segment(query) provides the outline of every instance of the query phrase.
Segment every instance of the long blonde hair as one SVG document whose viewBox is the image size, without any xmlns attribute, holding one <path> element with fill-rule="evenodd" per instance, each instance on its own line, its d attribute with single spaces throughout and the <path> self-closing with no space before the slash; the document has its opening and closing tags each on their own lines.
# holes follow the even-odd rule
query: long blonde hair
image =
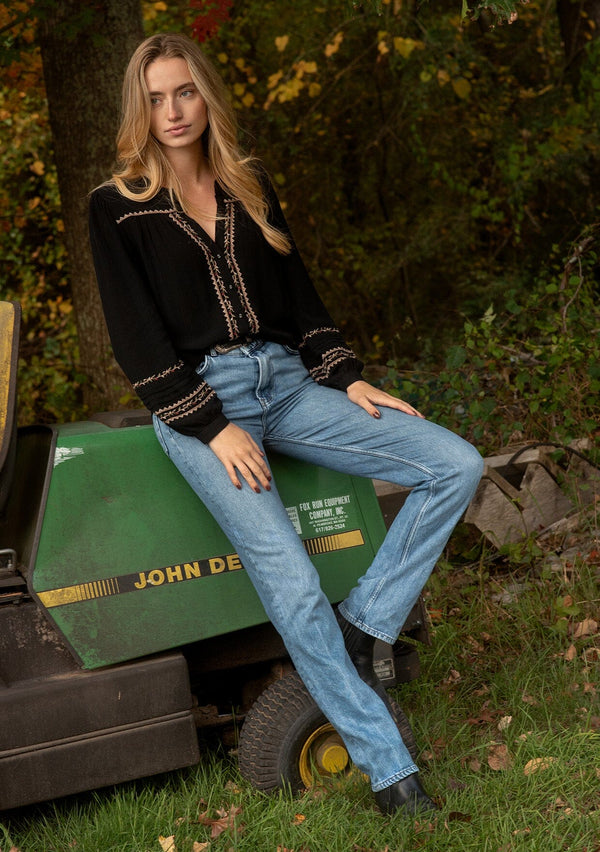
<svg viewBox="0 0 600 852">
<path fill-rule="evenodd" d="M 148 201 L 164 186 L 187 213 L 181 184 L 159 144 L 150 132 L 150 99 L 145 78 L 147 65 L 159 58 L 183 58 L 187 63 L 191 77 L 207 107 L 208 120 L 206 153 L 214 176 L 219 184 L 241 202 L 250 216 L 261 229 L 266 240 L 281 254 L 288 254 L 292 246 L 287 235 L 267 222 L 269 207 L 257 175 L 254 158 L 243 154 L 239 147 L 237 123 L 222 78 L 198 46 L 184 34 L 158 34 L 147 39 L 140 44 L 132 56 L 126 71 L 123 85 L 122 118 L 117 138 L 117 168 L 111 178 L 121 193 L 132 200 Z M 133 190 L 131 183 L 139 184 Z M 143 178 L 143 187 L 138 186 Z"/>
</svg>

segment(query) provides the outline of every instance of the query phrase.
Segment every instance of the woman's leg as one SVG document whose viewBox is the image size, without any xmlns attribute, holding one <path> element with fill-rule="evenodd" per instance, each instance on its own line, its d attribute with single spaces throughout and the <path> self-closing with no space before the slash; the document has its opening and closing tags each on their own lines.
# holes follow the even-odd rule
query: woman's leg
<svg viewBox="0 0 600 852">
<path fill-rule="evenodd" d="M 317 703 L 344 739 L 354 763 L 369 775 L 374 790 L 380 790 L 418 771 L 383 701 L 359 677 L 346 651 L 341 633 L 329 602 L 320 587 L 319 578 L 283 506 L 275 487 L 269 492 L 254 493 L 245 483 L 241 491 L 233 486 L 224 468 L 209 447 L 194 438 L 179 434 L 155 419 L 155 429 L 165 451 L 211 512 L 235 546 L 272 622 L 280 634 L 300 675 Z M 250 431 L 257 443 L 262 444 L 265 392 L 269 395 L 271 387 L 264 384 L 266 377 L 273 378 L 268 364 L 257 365 L 255 359 L 237 351 L 215 359 L 205 377 L 218 391 L 228 414 L 235 413 L 235 423 Z"/>
<path fill-rule="evenodd" d="M 315 384 L 306 375 L 300 359 L 271 352 L 271 370 L 280 380 L 274 384 L 264 445 L 283 453 L 334 469 L 362 476 L 382 479 L 412 489 L 371 566 L 339 608 L 348 621 L 368 634 L 390 643 L 396 642 L 398 634 L 456 524 L 472 498 L 482 473 L 483 463 L 480 454 L 463 439 L 431 422 L 388 408 L 381 408 L 381 417 L 377 420 L 351 402 L 345 393 Z"/>
</svg>

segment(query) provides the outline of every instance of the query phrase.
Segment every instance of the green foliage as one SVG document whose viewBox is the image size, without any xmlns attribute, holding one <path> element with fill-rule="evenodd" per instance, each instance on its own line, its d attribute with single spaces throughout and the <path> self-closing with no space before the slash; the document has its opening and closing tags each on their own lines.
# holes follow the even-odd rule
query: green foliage
<svg viewBox="0 0 600 852">
<path fill-rule="evenodd" d="M 396 362 L 389 361 L 387 379 L 397 394 L 409 398 L 422 410 L 439 422 L 475 441 L 485 451 L 490 451 L 516 437 L 566 443 L 577 437 L 597 436 L 600 411 L 600 308 L 598 302 L 598 266 L 596 250 L 600 226 L 595 226 L 574 245 L 564 267 L 538 277 L 530 291 L 508 291 L 498 312 L 490 306 L 478 321 L 466 320 L 462 335 L 448 350 L 443 368 L 434 372 L 423 365 L 409 373 L 401 373 Z"/>
<path fill-rule="evenodd" d="M 553 243 L 567 245 L 586 223 L 596 220 L 599 199 L 597 102 L 592 51 L 577 99 L 562 82 L 563 56 L 557 22 L 536 2 L 520 8 L 516 23 L 483 33 L 478 23 L 461 20 L 454 3 L 422 4 L 416 17 L 410 4 L 387 2 L 349 6 L 341 2 L 316 6 L 304 0 L 290 6 L 272 3 L 236 2 L 232 18 L 206 46 L 226 79 L 249 144 L 255 148 L 275 176 L 295 234 L 319 288 L 333 314 L 362 355 L 413 360 L 431 343 L 439 355 L 450 345 L 462 313 L 475 318 L 504 289 L 528 287 L 541 266 L 546 265 Z M 372 336 L 376 331 L 384 347 L 379 353 L 372 353 Z"/>
<path fill-rule="evenodd" d="M 77 357 L 77 341 L 72 309 L 57 180 L 52 158 L 52 143 L 38 53 L 30 52 L 6 69 L 6 83 L 0 87 L 0 146 L 5 151 L 0 168 L 0 257 L 0 298 L 20 302 L 23 316 L 19 368 L 19 420 L 23 423 L 73 419 L 81 410 L 78 391 L 80 379 L 75 368 Z M 25 45 L 32 42 L 33 32 L 26 29 L 20 36 Z"/>
<path fill-rule="evenodd" d="M 544 398 L 544 372 L 534 363 L 529 376 L 518 355 L 506 365 L 495 348 L 505 328 L 519 342 L 544 338 L 540 315 L 529 294 L 539 293 L 551 325 L 550 293 L 546 294 L 538 270 L 548 268 L 554 244 L 560 254 L 600 211 L 598 40 L 588 45 L 576 94 L 565 82 L 563 53 L 557 18 L 538 0 L 525 6 L 505 0 L 494 5 L 470 2 L 463 12 L 456 0 L 417 4 L 386 0 L 358 4 L 344 0 L 316 5 L 306 0 L 289 4 L 236 0 L 228 20 L 203 46 L 223 74 L 239 116 L 246 146 L 261 155 L 274 178 L 297 240 L 321 294 L 349 340 L 370 366 L 392 362 L 398 372 L 419 362 L 434 374 L 447 353 L 452 366 L 465 350 L 470 371 L 473 352 L 482 352 L 490 370 L 507 368 L 520 402 L 516 410 L 499 376 L 479 377 L 461 417 L 457 401 L 451 414 L 452 385 L 435 392 L 435 403 L 446 420 L 468 432 L 467 419 L 478 418 L 477 436 L 485 445 L 521 425 L 527 434 L 555 428 L 544 420 L 547 413 L 559 421 L 560 395 Z M 79 414 L 77 355 L 59 203 L 39 58 L 33 46 L 35 31 L 28 0 L 0 6 L 0 28 L 19 18 L 19 28 L 4 32 L 5 43 L 19 48 L 21 58 L 11 61 L 0 94 L 0 143 L 9 153 L 0 166 L 0 200 L 2 204 L 0 296 L 23 301 L 25 352 L 21 390 L 22 420 L 68 418 Z M 566 374 L 568 353 L 574 360 L 569 376 L 586 381 L 576 392 L 568 433 L 588 419 L 589 397 L 598 378 L 582 369 L 590 348 L 568 350 L 571 339 L 561 329 L 552 356 Z M 184 0 L 142 0 L 147 33 L 176 29 L 190 32 L 200 6 Z M 496 320 L 479 320 L 490 304 L 496 305 Z M 522 399 L 531 392 L 533 409 L 524 416 Z M 519 18 L 510 25 L 488 27 L 509 20 L 516 7 Z M 489 391 L 495 381 L 501 398 Z M 453 381 L 465 370 L 453 368 Z M 460 332 L 466 320 L 473 328 Z"/>
</svg>

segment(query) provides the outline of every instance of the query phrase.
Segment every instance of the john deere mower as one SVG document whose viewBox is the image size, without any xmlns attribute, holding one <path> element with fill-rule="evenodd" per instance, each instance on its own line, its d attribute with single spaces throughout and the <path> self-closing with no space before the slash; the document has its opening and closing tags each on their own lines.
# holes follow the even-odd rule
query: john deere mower
<svg viewBox="0 0 600 852">
<path fill-rule="evenodd" d="M 351 771 L 350 761 L 342 740 L 312 701 L 268 619 L 234 548 L 157 444 L 148 412 L 137 410 L 102 413 L 85 422 L 16 427 L 17 372 L 20 311 L 17 303 L 0 302 L 0 719 L 0 810 L 4 810 L 192 765 L 199 761 L 198 728 L 237 729 L 241 773 L 261 790 L 287 785 L 296 790 L 311 785 L 315 772 L 322 775 Z M 373 482 L 272 455 L 270 462 L 289 515 L 318 572 L 332 606 L 343 599 L 373 559 L 400 494 L 378 499 Z M 428 640 L 421 602 L 411 614 L 396 645 L 376 644 L 376 669 L 386 687 L 417 677 L 419 660 L 413 640 Z M 415 742 L 406 719 L 397 707 L 397 723 L 410 750 Z"/>
</svg>

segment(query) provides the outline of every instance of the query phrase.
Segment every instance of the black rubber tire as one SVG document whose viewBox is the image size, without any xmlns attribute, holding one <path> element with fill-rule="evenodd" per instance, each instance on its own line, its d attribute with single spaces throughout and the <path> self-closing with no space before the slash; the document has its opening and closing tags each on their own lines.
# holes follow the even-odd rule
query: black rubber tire
<svg viewBox="0 0 600 852">
<path fill-rule="evenodd" d="M 258 789 L 268 791 L 288 786 L 294 792 L 305 788 L 300 769 L 300 759 L 304 746 L 318 729 L 329 723 L 312 698 L 298 674 L 293 672 L 273 684 L 260 695 L 245 718 L 241 731 L 238 752 L 239 767 L 242 776 Z M 412 757 L 416 760 L 417 748 L 414 736 L 407 718 L 396 702 L 390 699 L 399 731 Z"/>
</svg>

